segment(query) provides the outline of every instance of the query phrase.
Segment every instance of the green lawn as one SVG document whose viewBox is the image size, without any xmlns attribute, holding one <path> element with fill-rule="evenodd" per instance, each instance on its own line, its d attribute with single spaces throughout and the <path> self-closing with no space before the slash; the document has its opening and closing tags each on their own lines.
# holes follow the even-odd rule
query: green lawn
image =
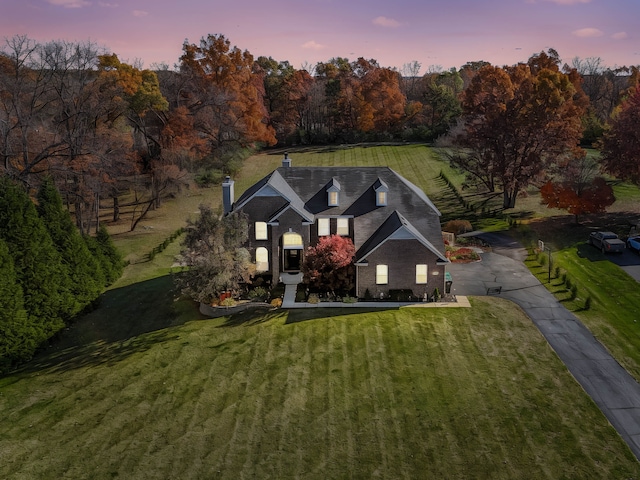
<svg viewBox="0 0 640 480">
<path fill-rule="evenodd" d="M 116 329 L 88 339 L 94 350 L 61 349 L 26 372 L 0 380 L 0 477 L 9 479 L 198 478 L 494 478 L 640 478 L 640 466 L 610 425 L 565 369 L 531 322 L 509 303 L 498 299 L 473 299 L 473 309 L 408 309 L 355 313 L 351 310 L 277 311 L 213 320 L 198 320 L 167 328 L 160 318 L 160 329 L 146 333 Z M 113 297 L 107 307 L 120 315 L 125 300 Z"/>
<path fill-rule="evenodd" d="M 151 261 L 146 255 L 196 213 L 200 202 L 220 206 L 221 188 L 197 189 L 167 201 L 133 232 L 126 232 L 129 219 L 109 226 L 115 242 L 130 263 L 120 280 L 103 295 L 100 308 L 80 319 L 26 368 L 0 381 L 0 479 L 197 478 L 640 478 L 640 464 L 520 310 L 510 303 L 494 298 L 472 298 L 472 309 L 408 309 L 366 312 L 350 310 L 265 311 L 212 320 L 204 319 L 191 302 L 178 298 L 169 275 L 180 247 L 178 239 Z M 543 210 L 533 194 L 523 199 L 513 217 L 530 223 L 517 228 L 533 240 L 542 233 L 554 249 L 554 257 L 580 287 L 577 300 L 567 300 L 568 291 L 556 278 L 549 287 L 578 315 L 633 374 L 640 375 L 640 331 L 634 321 L 640 300 L 612 281 L 622 270 L 576 242 L 592 224 L 570 227 L 572 219 Z M 476 227 L 497 230 L 509 227 L 505 219 L 467 210 L 439 176 L 442 171 L 472 204 L 483 201 L 476 193 L 462 189 L 463 176 L 451 170 L 435 151 L 423 145 L 339 147 L 291 151 L 294 165 L 388 165 L 424 189 L 447 218 L 470 218 Z M 250 157 L 236 181 L 236 195 L 281 164 L 282 151 Z M 622 219 L 636 198 L 634 189 L 619 185 L 625 193 L 617 219 Z M 527 264 L 537 275 L 544 275 L 544 267 L 531 260 Z M 588 294 L 593 297 L 591 310 L 580 311 Z M 590 222 L 611 222 L 611 217 L 599 216 Z"/>
</svg>

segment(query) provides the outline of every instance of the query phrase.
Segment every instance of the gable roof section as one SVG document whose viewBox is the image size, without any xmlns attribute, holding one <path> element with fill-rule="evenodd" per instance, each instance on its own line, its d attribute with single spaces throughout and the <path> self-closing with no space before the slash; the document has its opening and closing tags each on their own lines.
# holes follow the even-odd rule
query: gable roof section
<svg viewBox="0 0 640 480">
<path fill-rule="evenodd" d="M 254 198 L 261 196 L 272 196 L 276 195 L 280 196 L 286 200 L 288 204 L 277 212 L 272 213 L 269 221 L 275 221 L 286 209 L 291 208 L 295 211 L 306 221 L 312 223 L 315 221 L 315 216 L 306 209 L 304 203 L 297 194 L 279 172 L 279 170 L 275 170 L 248 189 L 242 195 L 234 205 L 233 209 L 236 210 L 241 208 Z"/>
<path fill-rule="evenodd" d="M 418 241 L 435 254 L 440 262 L 449 262 L 449 260 L 429 241 L 404 217 L 398 211 L 394 211 L 364 244 L 360 248 L 356 253 L 355 264 L 365 261 L 368 256 L 384 244 L 387 240 L 401 240 L 414 239 Z"/>
</svg>

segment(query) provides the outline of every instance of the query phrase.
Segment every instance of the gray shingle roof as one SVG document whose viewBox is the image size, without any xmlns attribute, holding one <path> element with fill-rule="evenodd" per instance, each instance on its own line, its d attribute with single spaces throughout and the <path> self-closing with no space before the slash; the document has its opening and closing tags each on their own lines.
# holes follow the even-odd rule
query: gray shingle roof
<svg viewBox="0 0 640 480">
<path fill-rule="evenodd" d="M 354 244 L 358 251 L 388 220 L 393 212 L 397 212 L 415 232 L 419 236 L 430 244 L 440 256 L 444 255 L 444 245 L 442 241 L 440 223 L 440 212 L 423 191 L 388 167 L 280 167 L 243 193 L 234 206 L 234 209 L 240 208 L 263 188 L 270 187 L 284 197 L 296 211 L 305 213 L 311 223 L 318 217 L 341 216 L 349 216 L 354 218 Z M 339 184 L 339 206 L 328 207 L 327 187 L 332 184 Z M 388 187 L 387 206 L 376 206 L 375 188 L 381 185 Z M 269 212 L 270 217 L 277 212 Z"/>
</svg>

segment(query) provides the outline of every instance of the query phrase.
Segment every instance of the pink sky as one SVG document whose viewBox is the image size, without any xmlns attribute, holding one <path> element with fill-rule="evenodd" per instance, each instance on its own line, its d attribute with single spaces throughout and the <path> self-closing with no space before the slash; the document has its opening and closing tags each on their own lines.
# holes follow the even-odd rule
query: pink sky
<svg viewBox="0 0 640 480">
<path fill-rule="evenodd" d="M 437 2 L 430 0 L 194 0 L 0 0 L 0 39 L 22 34 L 42 42 L 53 40 L 92 41 L 116 54 L 124 61 L 142 60 L 147 68 L 154 63 L 166 63 L 171 67 L 178 62 L 185 39 L 194 44 L 208 34 L 223 34 L 232 44 L 255 55 L 270 56 L 279 61 L 287 60 L 296 68 L 337 57 L 376 59 L 381 66 L 401 68 L 406 63 L 419 61 L 423 74 L 430 66 L 459 67 L 469 61 L 485 60 L 495 65 L 514 64 L 551 47 L 557 50 L 564 62 L 571 63 L 573 58 L 600 57 L 604 66 L 640 65 L 640 0 L 442 0 Z"/>
</svg>

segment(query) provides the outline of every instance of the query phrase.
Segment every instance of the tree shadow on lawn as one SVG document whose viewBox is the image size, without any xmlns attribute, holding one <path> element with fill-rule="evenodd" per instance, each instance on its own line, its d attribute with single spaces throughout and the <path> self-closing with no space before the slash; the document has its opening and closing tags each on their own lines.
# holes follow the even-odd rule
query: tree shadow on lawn
<svg viewBox="0 0 640 480">
<path fill-rule="evenodd" d="M 528 223 L 528 227 L 535 232 L 540 239 L 557 249 L 564 249 L 582 243 L 586 243 L 592 231 L 603 230 L 610 230 L 624 238 L 628 235 L 639 216 L 638 212 L 625 211 L 618 212 L 584 215 L 579 217 L 579 223 L 576 224 L 574 215 L 563 215 L 537 219 Z M 599 258 L 585 255 L 593 261 L 603 260 Z M 599 252 L 596 249 L 587 245 L 595 252 Z"/>
<path fill-rule="evenodd" d="M 372 313 L 377 312 L 375 313 L 391 310 L 398 310 L 398 307 L 383 307 L 379 308 L 371 307 L 349 307 L 341 308 L 337 307 L 331 308 L 326 308 L 319 307 L 313 308 L 291 309 L 287 311 L 287 316 L 285 324 L 291 324 L 314 320 L 321 318 L 335 318 L 343 316 Z"/>
<path fill-rule="evenodd" d="M 132 354 L 148 350 L 154 345 L 178 338 L 171 328 L 185 323 L 184 317 L 190 320 L 206 319 L 198 311 L 196 304 L 181 306 L 190 310 L 188 315 L 178 315 L 175 299 L 176 295 L 171 276 L 165 276 L 116 289 L 110 290 L 101 295 L 97 308 L 80 317 L 48 342 L 33 359 L 18 371 L 30 373 L 48 369 L 55 371 L 63 371 L 81 367 L 116 363 Z"/>
</svg>

